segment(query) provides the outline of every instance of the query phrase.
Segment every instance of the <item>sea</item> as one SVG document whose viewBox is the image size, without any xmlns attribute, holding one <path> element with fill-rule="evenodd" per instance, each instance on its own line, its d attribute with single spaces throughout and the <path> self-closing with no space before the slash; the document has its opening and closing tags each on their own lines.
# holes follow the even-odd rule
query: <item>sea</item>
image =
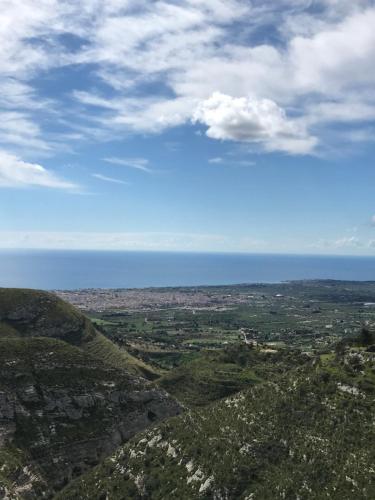
<svg viewBox="0 0 375 500">
<path fill-rule="evenodd" d="M 20 287 L 50 290 L 67 290 L 89 288 L 133 288 L 239 284 L 250 283 L 275 283 L 292 280 L 325 279 L 364 281 L 375 281 L 375 257 L 319 256 L 295 255 L 254 254 L 185 253 L 181 252 L 91 251 L 51 251 L 1 250 L 0 255 L 0 287 Z"/>
</svg>

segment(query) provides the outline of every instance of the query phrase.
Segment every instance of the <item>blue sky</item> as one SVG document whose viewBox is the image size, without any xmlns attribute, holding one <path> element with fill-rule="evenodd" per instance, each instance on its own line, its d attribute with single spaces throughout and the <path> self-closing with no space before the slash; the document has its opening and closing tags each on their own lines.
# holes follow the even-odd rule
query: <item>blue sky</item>
<svg viewBox="0 0 375 500">
<path fill-rule="evenodd" d="M 0 248 L 47 248 L 306 253 L 372 255 L 375 251 L 374 159 L 375 147 L 375 5 L 374 1 L 322 0 L 205 0 L 156 1 L 128 0 L 41 0 L 7 0 L 0 14 Z"/>
</svg>

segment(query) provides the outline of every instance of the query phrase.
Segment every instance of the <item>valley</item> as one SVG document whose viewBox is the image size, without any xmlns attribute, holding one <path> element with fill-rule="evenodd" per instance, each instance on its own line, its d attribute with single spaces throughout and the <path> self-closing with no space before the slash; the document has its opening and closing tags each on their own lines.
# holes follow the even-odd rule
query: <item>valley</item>
<svg viewBox="0 0 375 500">
<path fill-rule="evenodd" d="M 101 330 L 113 341 L 161 372 L 177 366 L 187 360 L 194 359 L 202 349 L 220 349 L 226 346 L 244 343 L 246 339 L 275 348 L 291 347 L 312 353 L 331 348 L 339 340 L 356 335 L 362 324 L 375 322 L 375 282 L 344 282 L 325 280 L 210 287 L 150 289 L 83 290 L 58 292 L 59 296 L 84 311 Z"/>
<path fill-rule="evenodd" d="M 308 281 L 215 287 L 131 290 L 81 290 L 50 293 L 18 289 L 0 289 L 0 498 L 16 500 L 52 499 L 57 500 L 171 500 L 177 498 L 185 500 L 350 499 L 372 499 L 375 495 L 374 415 L 375 401 L 375 282 Z"/>
</svg>

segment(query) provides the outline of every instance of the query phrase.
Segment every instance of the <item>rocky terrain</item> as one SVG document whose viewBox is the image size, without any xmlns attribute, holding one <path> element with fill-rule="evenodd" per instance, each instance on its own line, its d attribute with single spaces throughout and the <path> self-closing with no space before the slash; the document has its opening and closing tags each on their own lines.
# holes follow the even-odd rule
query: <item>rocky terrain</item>
<svg viewBox="0 0 375 500">
<path fill-rule="evenodd" d="M 339 357 L 332 355 L 311 359 L 274 380 L 257 384 L 250 388 L 200 409 L 189 411 L 135 437 L 96 468 L 64 489 L 59 499 L 150 499 L 161 500 L 178 498 L 182 500 L 207 499 L 225 500 L 324 499 L 375 499 L 375 450 L 373 446 L 375 435 L 374 419 L 375 405 L 374 353 L 369 352 L 347 352 Z"/>
<path fill-rule="evenodd" d="M 323 349 L 302 350 L 292 346 L 268 344 L 261 341 L 245 343 L 238 337 L 231 343 L 199 350 L 168 370 L 157 371 L 125 350 L 129 343 L 118 341 L 121 331 L 117 323 L 100 320 L 97 328 L 80 312 L 53 294 L 24 290 L 0 289 L 0 499 L 109 500 L 276 500 L 375 499 L 375 335 L 372 322 L 366 320 L 354 336 L 347 335 Z M 152 319 L 144 319 L 134 327 L 148 326 Z M 169 331 L 157 334 L 168 340 Z M 197 318 L 199 329 L 207 327 Z M 212 317 L 207 328 L 214 324 Z"/>
<path fill-rule="evenodd" d="M 0 498 L 50 498 L 73 478 L 78 476 L 99 462 L 137 432 L 165 418 L 180 413 L 180 406 L 163 390 L 155 387 L 139 375 L 144 367 L 127 361 L 131 358 L 98 333 L 88 319 L 72 307 L 51 294 L 26 290 L 13 290 L 1 289 L 0 294 Z"/>
</svg>

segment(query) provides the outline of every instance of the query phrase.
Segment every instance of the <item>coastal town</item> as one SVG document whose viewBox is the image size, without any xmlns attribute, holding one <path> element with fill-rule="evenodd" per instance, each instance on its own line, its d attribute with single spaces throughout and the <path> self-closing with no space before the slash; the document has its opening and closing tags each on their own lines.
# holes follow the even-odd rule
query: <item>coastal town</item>
<svg viewBox="0 0 375 500">
<path fill-rule="evenodd" d="M 327 281 L 298 281 L 274 284 L 257 284 L 205 287 L 156 288 L 138 289 L 87 289 L 55 292 L 62 298 L 82 310 L 114 341 L 148 362 L 163 366 L 168 359 L 178 363 L 186 354 L 204 349 L 215 349 L 230 344 L 242 343 L 250 347 L 263 343 L 278 347 L 290 346 L 306 352 L 328 348 L 341 339 L 355 335 L 363 325 L 373 325 L 375 321 L 375 286 L 371 283 L 358 283 Z"/>
</svg>

